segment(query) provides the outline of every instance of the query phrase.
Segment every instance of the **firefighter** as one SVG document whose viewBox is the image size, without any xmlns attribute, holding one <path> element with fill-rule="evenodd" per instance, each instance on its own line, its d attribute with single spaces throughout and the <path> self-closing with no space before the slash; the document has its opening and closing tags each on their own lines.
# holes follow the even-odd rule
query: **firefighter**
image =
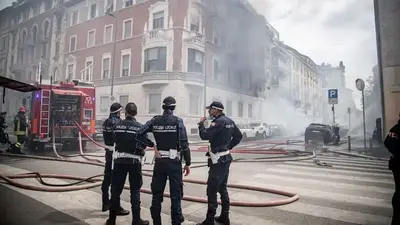
<svg viewBox="0 0 400 225">
<path fill-rule="evenodd" d="M 106 225 L 112 225 L 116 224 L 116 217 L 120 207 L 120 196 L 124 187 L 127 174 L 129 173 L 130 193 L 131 197 L 132 219 L 132 225 L 148 225 L 149 221 L 140 219 L 140 189 L 143 183 L 142 174 L 142 161 L 145 154 L 145 150 L 146 146 L 154 147 L 154 143 L 152 142 L 145 135 L 143 142 L 147 144 L 137 142 L 136 137 L 136 132 L 140 129 L 142 125 L 136 121 L 135 117 L 137 114 L 137 106 L 133 103 L 128 103 L 125 108 L 126 118 L 127 119 L 117 122 L 113 129 L 113 131 L 115 138 L 115 143 L 114 164 L 111 189 L 111 204 L 109 218 Z"/>
<path fill-rule="evenodd" d="M 23 145 L 26 139 L 26 135 L 27 129 L 29 125 L 25 114 L 27 109 L 23 106 L 21 106 L 18 111 L 17 115 L 14 118 L 14 133 L 17 138 L 17 143 L 16 143 L 11 147 L 12 149 L 12 153 L 22 154 Z"/>
<path fill-rule="evenodd" d="M 212 119 L 209 128 L 205 128 L 204 123 L 207 118 L 202 118 L 198 124 L 199 133 L 201 140 L 208 140 L 210 144 L 209 152 L 205 155 L 209 157 L 208 161 L 209 171 L 207 186 L 208 208 L 206 218 L 203 222 L 197 225 L 214 225 L 215 223 L 214 219 L 218 222 L 225 225 L 229 225 L 230 223 L 229 215 L 230 203 L 229 195 L 227 189 L 227 185 L 229 174 L 229 170 L 232 159 L 232 157 L 229 150 L 230 150 L 240 143 L 242 135 L 235 123 L 223 113 L 224 107 L 221 102 L 214 101 L 207 107 L 209 115 L 209 119 Z M 220 216 L 215 217 L 218 205 L 217 198 L 217 192 L 219 192 L 221 197 L 221 202 L 222 208 Z"/>
<path fill-rule="evenodd" d="M 5 120 L 6 114 L 6 112 L 1 112 L 0 115 L 0 143 L 5 144 L 9 144 L 9 140 L 8 135 L 5 131 L 5 128 L 6 130 L 8 126 L 7 125 Z M 0 149 L 0 153 L 2 152 Z"/>
<path fill-rule="evenodd" d="M 181 206 L 181 202 L 183 195 L 183 182 L 181 160 L 182 154 L 185 162 L 184 171 L 185 176 L 190 174 L 191 157 L 190 152 L 186 129 L 181 118 L 174 115 L 173 114 L 176 104 L 176 100 L 172 97 L 166 97 L 163 101 L 162 107 L 164 111 L 162 115 L 156 116 L 146 123 L 140 130 L 137 137 L 139 141 L 144 138 L 143 135 L 149 132 L 153 132 L 156 144 L 155 151 L 155 162 L 151 184 L 152 198 L 151 208 L 150 209 L 153 222 L 154 225 L 161 225 L 161 210 L 163 199 L 163 195 L 166 184 L 167 178 L 169 179 L 171 204 L 171 225 L 179 225 L 184 222 Z"/>
<path fill-rule="evenodd" d="M 120 111 L 124 108 L 118 103 L 113 103 L 110 108 L 110 113 L 109 118 L 105 120 L 102 127 L 103 131 L 103 136 L 104 142 L 106 146 L 111 147 L 105 149 L 105 164 L 104 177 L 101 188 L 102 192 L 102 212 L 108 211 L 110 207 L 109 190 L 111 183 L 113 152 L 112 148 L 113 149 L 115 141 L 114 137 L 112 133 L 112 130 L 115 124 L 120 121 Z M 129 215 L 129 211 L 124 209 L 121 207 L 117 214 L 122 216 Z"/>
<path fill-rule="evenodd" d="M 400 112 L 399 117 L 398 123 L 391 128 L 384 142 L 385 147 L 387 148 L 392 155 L 389 161 L 389 168 L 392 172 L 394 177 L 395 187 L 395 191 L 392 200 L 393 214 L 392 221 L 391 225 L 396 225 L 400 224 Z"/>
</svg>

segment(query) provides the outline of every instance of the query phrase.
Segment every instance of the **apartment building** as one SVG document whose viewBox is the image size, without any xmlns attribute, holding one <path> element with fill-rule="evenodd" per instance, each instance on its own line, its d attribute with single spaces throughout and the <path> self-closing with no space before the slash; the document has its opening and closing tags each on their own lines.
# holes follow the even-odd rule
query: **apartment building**
<svg viewBox="0 0 400 225">
<path fill-rule="evenodd" d="M 265 22 L 265 18 L 258 15 L 246 1 L 230 0 L 211 1 L 189 0 L 129 0 L 123 1 L 101 0 L 69 0 L 64 2 L 66 25 L 63 47 L 64 68 L 62 79 L 78 79 L 95 82 L 96 88 L 97 115 L 100 119 L 107 116 L 110 103 L 114 100 L 124 104 L 130 101 L 137 103 L 139 110 L 138 120 L 144 121 L 162 112 L 161 103 L 164 97 L 171 95 L 177 99 L 176 115 L 182 116 L 190 134 L 196 134 L 198 120 L 204 113 L 203 105 L 217 99 L 224 103 L 226 114 L 233 117 L 239 124 L 259 119 L 260 99 L 267 83 L 267 59 L 269 53 L 268 40 L 273 36 Z"/>
<path fill-rule="evenodd" d="M 322 81 L 319 73 L 317 64 L 311 59 L 307 56 L 302 54 L 293 48 L 289 46 L 285 45 L 285 48 L 290 52 L 291 76 L 290 74 L 291 99 L 295 107 L 305 114 L 309 117 L 319 121 L 322 114 Z"/>
<path fill-rule="evenodd" d="M 62 17 L 57 17 L 57 7 L 58 1 L 48 0 L 18 0 L 10 6 L 0 11 L 0 75 L 8 77 L 25 82 L 32 83 L 37 82 L 40 75 L 43 80 L 49 79 L 53 71 L 54 57 L 58 54 L 55 42 L 57 39 L 57 31 L 61 30 Z M 22 104 L 26 103 L 29 96 L 16 93 L 11 95 L 7 95 L 7 103 L 3 106 L 3 110 L 13 112 Z"/>
</svg>

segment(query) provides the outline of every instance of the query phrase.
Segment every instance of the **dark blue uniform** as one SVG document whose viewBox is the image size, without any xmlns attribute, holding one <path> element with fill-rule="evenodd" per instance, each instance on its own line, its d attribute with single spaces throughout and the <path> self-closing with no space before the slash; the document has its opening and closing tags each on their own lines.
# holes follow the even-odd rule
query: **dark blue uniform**
<svg viewBox="0 0 400 225">
<path fill-rule="evenodd" d="M 208 159 L 209 173 L 207 184 L 208 208 L 206 219 L 208 221 L 214 221 L 214 219 L 218 205 L 217 198 L 217 192 L 220 193 L 222 205 L 222 213 L 228 213 L 230 208 L 230 201 L 227 189 L 227 183 L 229 175 L 229 170 L 232 159 L 231 153 L 227 154 L 226 153 L 240 143 L 242 136 L 241 132 L 232 120 L 223 114 L 213 119 L 209 128 L 205 128 L 203 123 L 198 124 L 200 138 L 203 140 L 209 140 L 210 146 L 210 152 L 217 155 L 222 153 L 226 154 L 219 157 L 215 165 L 210 158 Z M 208 152 L 207 156 L 211 155 Z"/>
<path fill-rule="evenodd" d="M 153 148 L 154 144 L 144 136 L 144 143 L 136 141 L 136 134 L 142 125 L 133 118 L 135 117 L 127 116 L 126 119 L 119 122 L 114 126 L 113 133 L 115 136 L 115 144 L 116 144 L 114 156 L 114 164 L 112 180 L 111 195 L 111 199 L 110 218 L 107 224 L 115 224 L 116 215 L 121 206 L 120 205 L 120 196 L 124 187 L 126 177 L 129 172 L 130 193 L 131 197 L 132 217 L 132 225 L 150 224 L 148 223 L 150 222 L 141 220 L 140 213 L 141 208 L 140 207 L 141 202 L 140 199 L 140 189 L 143 183 L 142 176 L 142 158 L 144 157 L 146 144 Z"/>
<path fill-rule="evenodd" d="M 182 153 L 185 159 L 186 165 L 190 165 L 190 151 L 185 127 L 181 118 L 174 116 L 172 110 L 165 110 L 163 115 L 155 117 L 146 123 L 140 130 L 138 134 L 138 139 L 148 132 L 153 132 L 158 150 L 162 153 L 162 158 L 156 158 L 154 168 L 151 186 L 153 196 L 150 210 L 154 225 L 161 225 L 161 205 L 163 201 L 163 195 L 167 179 L 169 179 L 171 204 L 171 215 L 172 225 L 176 225 L 181 224 L 184 220 L 181 207 L 181 202 L 183 195 L 183 182 L 181 162 L 178 156 Z M 172 152 L 178 151 L 177 157 L 170 157 L 171 150 Z"/>
<path fill-rule="evenodd" d="M 384 142 L 385 146 L 389 151 L 392 155 L 389 161 L 389 168 L 393 173 L 395 185 L 395 192 L 392 199 L 393 213 L 392 221 L 392 225 L 396 225 L 400 224 L 400 119 L 397 124 L 391 128 L 389 133 Z"/>
<path fill-rule="evenodd" d="M 102 192 L 103 211 L 106 211 L 110 205 L 109 200 L 109 190 L 111 183 L 112 161 L 113 154 L 113 150 L 106 148 L 105 151 L 106 151 L 105 156 L 105 164 L 104 177 L 101 188 Z M 113 132 L 113 128 L 120 120 L 120 118 L 115 114 L 110 114 L 109 118 L 107 118 L 104 122 L 102 126 L 103 134 L 103 138 L 105 145 L 110 147 L 111 149 L 114 148 L 115 139 L 112 132 Z"/>
</svg>

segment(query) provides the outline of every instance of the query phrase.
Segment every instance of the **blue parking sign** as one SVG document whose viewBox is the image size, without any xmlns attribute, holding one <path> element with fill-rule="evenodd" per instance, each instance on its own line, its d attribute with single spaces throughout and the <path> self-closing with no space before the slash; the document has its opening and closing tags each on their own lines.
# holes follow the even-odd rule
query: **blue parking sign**
<svg viewBox="0 0 400 225">
<path fill-rule="evenodd" d="M 328 92 L 328 98 L 329 104 L 338 104 L 338 89 L 329 89 Z"/>
</svg>

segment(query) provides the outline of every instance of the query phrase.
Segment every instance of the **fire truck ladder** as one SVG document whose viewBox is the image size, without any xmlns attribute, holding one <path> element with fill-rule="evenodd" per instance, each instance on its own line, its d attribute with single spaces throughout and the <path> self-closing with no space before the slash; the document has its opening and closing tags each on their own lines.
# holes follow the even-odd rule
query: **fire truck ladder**
<svg viewBox="0 0 400 225">
<path fill-rule="evenodd" d="M 46 137 L 48 137 L 49 131 L 49 125 L 50 107 L 50 90 L 42 90 L 41 104 L 40 123 L 40 134 L 46 135 Z"/>
</svg>

